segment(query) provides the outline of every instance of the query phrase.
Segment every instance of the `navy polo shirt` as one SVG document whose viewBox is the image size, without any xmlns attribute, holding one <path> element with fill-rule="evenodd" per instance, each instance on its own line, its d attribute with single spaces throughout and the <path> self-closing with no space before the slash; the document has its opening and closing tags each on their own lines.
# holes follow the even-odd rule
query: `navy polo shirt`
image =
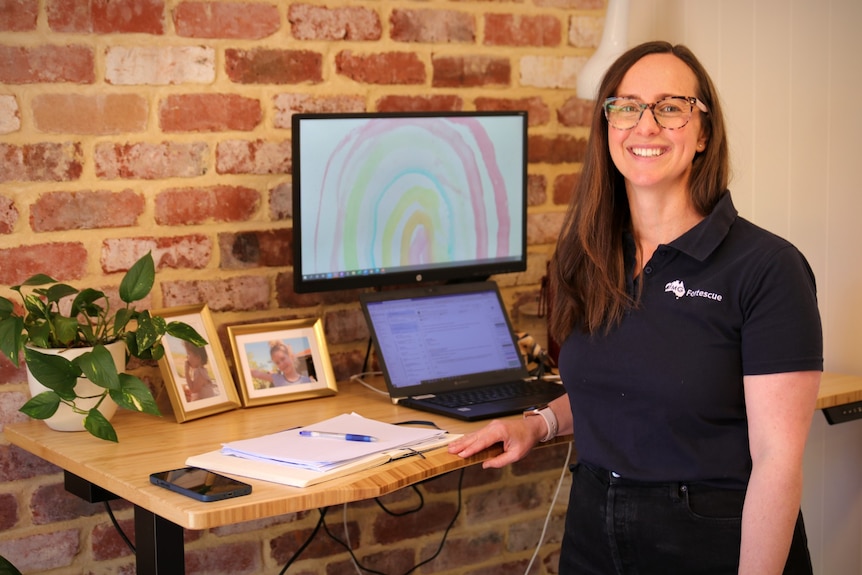
<svg viewBox="0 0 862 575">
<path fill-rule="evenodd" d="M 742 376 L 822 369 L 822 335 L 813 273 L 803 255 L 792 244 L 738 216 L 727 191 L 709 216 L 668 245 L 660 245 L 636 281 L 642 282 L 642 299 L 609 334 L 574 332 L 560 346 L 559 369 L 571 402 L 575 442 L 580 460 L 644 481 L 700 481 L 720 486 L 745 487 L 751 468 Z M 626 261 L 633 263 L 634 244 L 630 240 Z"/>
</svg>

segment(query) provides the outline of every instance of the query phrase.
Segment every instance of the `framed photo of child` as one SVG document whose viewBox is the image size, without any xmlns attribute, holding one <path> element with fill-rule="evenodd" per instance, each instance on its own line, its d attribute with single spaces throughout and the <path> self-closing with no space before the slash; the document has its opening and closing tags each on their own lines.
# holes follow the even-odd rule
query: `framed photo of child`
<svg viewBox="0 0 862 575">
<path fill-rule="evenodd" d="M 231 343 L 243 406 L 247 407 L 333 395 L 337 393 L 337 387 L 325 341 L 321 319 L 306 319 L 232 326 L 227 327 Z"/>
<path fill-rule="evenodd" d="M 158 362 L 176 420 L 181 423 L 190 420 L 238 408 L 241 404 L 214 326 L 210 312 L 205 303 L 166 309 L 158 312 L 167 321 L 182 321 L 193 327 L 208 342 L 206 346 L 200 348 L 173 336 L 167 335 L 162 340 L 165 350 L 164 357 Z"/>
</svg>

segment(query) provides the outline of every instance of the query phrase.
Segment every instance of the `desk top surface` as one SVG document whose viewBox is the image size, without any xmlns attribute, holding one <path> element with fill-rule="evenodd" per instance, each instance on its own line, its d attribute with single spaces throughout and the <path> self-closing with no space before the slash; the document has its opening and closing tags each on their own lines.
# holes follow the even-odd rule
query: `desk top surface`
<svg viewBox="0 0 862 575">
<path fill-rule="evenodd" d="M 380 496 L 425 479 L 480 462 L 500 452 L 496 446 L 467 460 L 448 454 L 445 448 L 429 452 L 424 458 L 412 457 L 306 488 L 296 488 L 245 478 L 254 488 L 250 495 L 218 502 L 202 503 L 149 483 L 149 473 L 183 466 L 187 456 L 220 449 L 221 443 L 273 433 L 287 428 L 306 425 L 344 413 L 356 412 L 366 417 L 392 423 L 417 419 L 433 421 L 440 427 L 454 433 L 464 433 L 481 427 L 485 422 L 465 422 L 393 405 L 386 396 L 373 392 L 354 381 L 339 385 L 338 395 L 330 397 L 235 410 L 179 424 L 169 415 L 161 418 L 119 410 L 113 421 L 119 437 L 117 445 L 83 433 L 56 432 L 37 420 L 5 426 L 5 435 L 10 442 L 131 502 L 189 529 L 204 529 Z M 862 400 L 862 377 L 825 373 L 817 405 L 818 409 Z"/>
</svg>

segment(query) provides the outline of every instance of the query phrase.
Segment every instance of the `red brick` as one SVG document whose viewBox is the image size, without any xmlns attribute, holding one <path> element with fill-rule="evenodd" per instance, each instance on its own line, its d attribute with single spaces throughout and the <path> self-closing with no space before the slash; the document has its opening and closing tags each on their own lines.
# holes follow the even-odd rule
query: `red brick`
<svg viewBox="0 0 862 575">
<path fill-rule="evenodd" d="M 182 37 L 203 38 L 260 39 L 270 36 L 280 29 L 280 17 L 276 6 L 260 3 L 183 1 L 173 9 L 174 27 L 178 36 Z"/>
<path fill-rule="evenodd" d="M 112 85 L 148 85 L 211 84 L 216 78 L 216 53 L 213 48 L 202 46 L 111 46 L 106 49 L 105 58 L 105 81 Z"/>
<path fill-rule="evenodd" d="M 437 43 L 474 43 L 476 35 L 474 18 L 471 14 L 450 10 L 410 10 L 394 9 L 390 17 L 391 29 L 390 34 L 393 40 L 404 42 Z"/>
<path fill-rule="evenodd" d="M 196 549 L 185 552 L 185 573 L 228 573 L 232 575 L 255 574 L 264 572 L 260 549 L 260 543 L 256 541 L 244 541 L 246 542 L 227 543 L 204 549 Z"/>
<path fill-rule="evenodd" d="M 110 33 L 137 33 L 161 35 L 164 31 L 164 16 L 165 8 L 163 0 L 47 0 L 46 9 L 50 29 L 56 32 L 109 34 Z"/>
<path fill-rule="evenodd" d="M 456 508 L 454 503 L 446 502 L 426 502 L 421 512 L 399 517 L 395 517 L 388 515 L 379 515 L 375 517 L 373 527 L 373 542 L 383 545 L 389 545 L 427 535 L 444 529 L 452 519 Z"/>
<path fill-rule="evenodd" d="M 97 561 L 102 561 L 131 555 L 133 553 L 121 537 L 112 523 L 102 523 L 95 526 L 90 534 L 91 546 L 93 558 Z M 133 541 L 135 540 L 135 527 L 133 519 L 119 519 L 118 523 L 123 532 Z"/>
<path fill-rule="evenodd" d="M 322 72 L 323 59 L 320 53 L 308 50 L 281 50 L 261 48 L 251 50 L 225 49 L 225 63 L 226 71 L 231 81 L 241 84 L 298 84 L 307 83 L 316 84 L 323 81 Z"/>
<path fill-rule="evenodd" d="M 355 303 L 358 299 L 359 290 L 341 290 L 302 294 L 295 293 L 293 289 L 293 272 L 282 272 L 276 278 L 276 292 L 277 306 L 285 308 L 302 308 L 320 305 L 333 305 L 349 303 Z"/>
<path fill-rule="evenodd" d="M 169 307 L 206 302 L 211 310 L 215 312 L 268 310 L 271 291 L 268 278 L 261 275 L 232 277 L 224 280 L 200 281 L 175 281 L 165 282 L 161 284 L 164 307 Z"/>
<path fill-rule="evenodd" d="M 527 242 L 528 246 L 555 244 L 562 228 L 562 224 L 564 216 L 564 212 L 544 212 L 540 213 L 532 213 L 527 215 Z"/>
<path fill-rule="evenodd" d="M 593 113 L 596 105 L 595 101 L 572 97 L 567 100 L 557 112 L 557 119 L 560 124 L 567 127 L 585 127 L 589 128 L 591 126 Z"/>
<path fill-rule="evenodd" d="M 30 510 L 33 523 L 37 525 L 41 525 L 83 517 L 92 516 L 101 512 L 104 507 L 100 504 L 90 503 L 81 498 L 66 491 L 63 483 L 53 483 L 48 485 L 39 486 L 33 493 L 30 499 Z"/>
<path fill-rule="evenodd" d="M 275 537 L 270 541 L 271 557 L 278 564 L 284 564 L 309 537 L 312 529 L 296 529 Z M 318 534 L 304 550 L 301 559 L 317 559 L 331 556 L 344 552 L 344 548 L 329 537 L 322 537 Z M 353 549 L 357 549 L 360 538 L 359 526 L 354 522 L 348 522 L 348 535 Z M 338 531 L 343 534 L 343 530 Z"/>
<path fill-rule="evenodd" d="M 572 174 L 563 174 L 556 177 L 553 184 L 553 204 L 560 205 L 566 206 L 570 203 L 580 179 L 580 173 L 574 173 Z"/>
<path fill-rule="evenodd" d="M 582 10 L 600 10 L 604 9 L 606 0 L 534 0 L 534 5 L 541 7 L 547 7 L 563 9 Z"/>
<path fill-rule="evenodd" d="M 13 363 L 0 352 L 0 385 L 11 384 L 26 383 L 26 370 L 23 363 L 18 367 L 15 367 Z M 2 423 L 8 423 L 19 420 L 15 415 L 10 416 L 8 412 L 2 417 Z M 22 406 L 29 396 L 20 401 Z M 5 395 L 13 395 L 13 392 L 6 392 Z M 18 406 L 13 407 L 17 411 Z M 25 415 L 24 420 L 27 420 Z"/>
<path fill-rule="evenodd" d="M 516 99 L 500 98 L 480 97 L 475 100 L 476 109 L 482 111 L 507 111 L 526 110 L 528 113 L 528 126 L 537 126 L 547 124 L 550 118 L 550 111 L 548 106 L 544 102 L 540 96 Z"/>
<path fill-rule="evenodd" d="M 485 45 L 554 47 L 559 46 L 562 39 L 562 26 L 559 19 L 550 15 L 485 14 Z"/>
<path fill-rule="evenodd" d="M 368 41 L 380 40 L 382 32 L 380 18 L 374 10 L 357 6 L 350 6 L 331 8 L 299 3 L 293 3 L 288 9 L 288 19 L 291 25 L 291 33 L 294 38 L 305 40 L 316 40 L 333 41 L 337 40 Z"/>
<path fill-rule="evenodd" d="M 11 181 L 72 181 L 80 178 L 83 168 L 83 153 L 80 143 L 53 143 L 47 142 L 18 146 L 0 143 L 0 182 Z"/>
<path fill-rule="evenodd" d="M 408 573 L 415 572 L 414 567 L 418 563 L 416 551 L 411 547 L 397 549 L 387 549 L 374 553 L 360 555 L 361 563 L 369 572 L 384 573 Z M 342 574 L 355 572 L 350 561 L 346 560 L 340 563 L 329 564 L 327 573 Z M 361 545 L 357 552 L 362 553 Z"/>
<path fill-rule="evenodd" d="M 255 213 L 260 203 L 260 193 L 250 188 L 238 186 L 215 186 L 207 188 L 177 188 L 165 190 L 156 196 L 155 217 L 157 223 L 161 225 L 185 225 L 198 224 L 208 221 L 245 221 Z"/>
<path fill-rule="evenodd" d="M 262 119 L 262 110 L 259 100 L 234 94 L 184 94 L 167 96 L 159 106 L 160 128 L 165 132 L 209 132 L 234 130 L 239 131 L 250 131 L 257 127 Z"/>
<path fill-rule="evenodd" d="M 21 119 L 19 107 L 16 97 L 11 95 L 4 95 L 0 94 L 0 134 L 7 134 L 21 130 Z"/>
<path fill-rule="evenodd" d="M 359 341 L 367 341 L 369 334 L 367 324 L 361 311 L 358 309 L 349 309 L 326 311 L 324 319 L 324 330 L 327 342 L 334 345 Z"/>
<path fill-rule="evenodd" d="M 30 397 L 29 393 L 24 393 L 12 391 L 6 391 L 0 394 L 0 432 L 6 424 L 24 422 L 29 420 L 28 416 L 18 411 Z M 3 371 L 10 371 L 11 377 L 18 378 L 18 373 L 22 373 L 21 380 L 26 382 L 26 367 L 15 368 L 13 364 L 0 353 L 0 383 L 14 383 L 14 382 L 3 379 Z"/>
<path fill-rule="evenodd" d="M 52 475 L 60 472 L 60 468 L 14 445 L 0 445 L 0 481 L 7 482 L 31 478 L 42 475 Z"/>
<path fill-rule="evenodd" d="M 276 142 L 259 140 L 252 141 L 234 140 L 227 140 L 218 143 L 216 154 L 216 169 L 218 174 L 286 174 L 291 172 L 292 165 L 291 141 Z"/>
<path fill-rule="evenodd" d="M 17 285 L 34 275 L 40 273 L 48 273 L 57 280 L 68 281 L 82 278 L 86 272 L 87 251 L 80 242 L 56 242 L 51 243 L 0 249 L 0 285 Z"/>
<path fill-rule="evenodd" d="M 472 565 L 485 562 L 489 557 L 502 556 L 505 550 L 505 539 L 501 533 L 489 529 L 475 537 L 452 538 L 447 540 L 445 552 L 441 554 L 427 565 L 430 572 L 440 572 L 452 569 L 459 571 L 467 571 L 466 567 Z M 432 555 L 438 545 L 429 543 L 420 555 L 428 557 Z M 504 569 L 499 565 L 494 565 L 494 574 L 511 573 L 519 573 L 524 571 Z M 472 575 L 476 572 L 469 570 Z"/>
<path fill-rule="evenodd" d="M 7 531 L 16 525 L 19 519 L 17 498 L 11 493 L 4 493 L 0 495 L 0 531 Z"/>
<path fill-rule="evenodd" d="M 200 142 L 185 143 L 181 142 L 164 142 L 160 144 L 142 143 L 122 143 L 103 142 L 96 144 L 94 159 L 97 177 L 105 179 L 138 179 L 153 180 L 174 177 L 194 177 L 207 173 L 207 161 L 208 147 L 206 143 Z"/>
<path fill-rule="evenodd" d="M 10 234 L 14 232 L 14 229 L 19 217 L 19 212 L 13 200 L 5 196 L 0 195 L 0 234 Z"/>
<path fill-rule="evenodd" d="M 278 94 L 273 99 L 275 110 L 275 116 L 273 120 L 274 127 L 291 129 L 291 117 L 296 113 L 366 112 L 366 102 L 364 96 L 335 95 L 335 96 L 300 94 Z"/>
<path fill-rule="evenodd" d="M 426 76 L 425 66 L 415 52 L 391 52 L 361 55 L 348 50 L 337 53 L 335 62 L 337 73 L 359 83 L 372 84 L 396 85 L 403 84 L 421 84 L 425 82 Z"/>
<path fill-rule="evenodd" d="M 435 95 L 425 96 L 421 95 L 417 96 L 403 95 L 391 95 L 380 98 L 376 103 L 376 109 L 381 112 L 400 111 L 422 112 L 425 111 L 459 111 L 463 109 L 463 99 L 455 95 Z"/>
<path fill-rule="evenodd" d="M 292 218 L 292 182 L 286 182 L 277 185 L 270 190 L 269 195 L 269 217 L 275 221 L 287 220 Z M 2 209 L 0 209 L 0 214 L 2 214 Z M 0 216 L 1 221 L 3 216 Z"/>
<path fill-rule="evenodd" d="M 0 0 L 0 28 L 0 32 L 22 32 L 31 31 L 36 29 L 38 13 L 39 11 L 38 0 Z"/>
<path fill-rule="evenodd" d="M 554 164 L 583 162 L 587 140 L 567 135 L 552 136 L 529 136 L 528 151 L 529 163 L 547 163 Z"/>
<path fill-rule="evenodd" d="M 76 529 L 68 529 L 44 534 L 37 534 L 3 541 L 3 555 L 10 561 L 23 573 L 40 573 L 70 566 L 78 553 L 80 548 L 80 531 Z"/>
<path fill-rule="evenodd" d="M 361 372 L 366 368 L 364 364 L 365 352 L 357 350 L 343 352 L 330 352 L 330 358 L 333 369 L 335 379 L 339 382 L 347 381 L 353 375 Z"/>
<path fill-rule="evenodd" d="M 130 190 L 120 192 L 98 191 L 64 192 L 51 192 L 40 195 L 31 207 L 30 220 L 31 228 L 37 232 L 80 229 L 91 229 L 134 226 L 144 211 L 145 203 L 143 196 Z"/>
<path fill-rule="evenodd" d="M 222 269 L 242 269 L 252 267 L 276 267 L 291 266 L 293 262 L 291 247 L 293 234 L 293 229 L 280 229 L 261 231 L 247 231 L 235 233 L 222 233 L 218 236 L 221 258 L 218 266 Z"/>
<path fill-rule="evenodd" d="M 4 62 L 0 69 L 0 84 L 62 83 L 91 84 L 95 81 L 95 63 L 93 49 L 87 46 L 61 45 L 43 45 L 32 47 L 20 47 L 4 45 L 0 47 L 0 62 Z"/>
<path fill-rule="evenodd" d="M 69 94 L 44 94 L 33 97 L 32 110 L 35 126 L 43 132 L 85 134 L 115 134 L 145 131 L 147 127 L 148 107 L 146 99 L 136 94 L 101 94 L 91 95 Z"/>
<path fill-rule="evenodd" d="M 511 81 L 511 65 L 508 58 L 500 58 L 485 56 L 437 56 L 432 59 L 433 69 L 432 86 L 449 88 L 456 87 L 472 87 L 497 85 L 502 86 L 508 86 Z"/>
<path fill-rule="evenodd" d="M 528 174 L 527 183 L 527 200 L 528 206 L 536 206 L 543 205 L 547 199 L 547 181 L 544 175 L 534 174 Z"/>
<path fill-rule="evenodd" d="M 532 451 L 524 458 L 513 464 L 510 469 L 512 474 L 517 477 L 529 475 L 538 472 L 555 470 L 560 471 L 563 467 L 568 465 L 568 461 L 566 458 L 568 451 L 568 444 L 561 444 L 557 445 L 546 446 Z M 576 457 L 572 454 L 572 461 Z"/>
<path fill-rule="evenodd" d="M 157 271 L 165 268 L 182 269 L 201 269 L 207 266 L 212 255 L 212 241 L 207 235 L 196 235 L 152 238 L 127 238 L 107 239 L 103 241 L 100 262 L 104 273 L 126 272 L 140 257 L 151 251 Z"/>
</svg>

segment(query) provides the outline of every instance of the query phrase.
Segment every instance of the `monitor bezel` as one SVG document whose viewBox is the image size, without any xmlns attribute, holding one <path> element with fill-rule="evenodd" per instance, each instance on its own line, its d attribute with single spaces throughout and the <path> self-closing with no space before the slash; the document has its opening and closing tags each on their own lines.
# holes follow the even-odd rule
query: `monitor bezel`
<svg viewBox="0 0 862 575">
<path fill-rule="evenodd" d="M 292 116 L 292 153 L 293 285 L 295 293 L 309 293 L 395 286 L 420 286 L 425 284 L 482 281 L 494 275 L 523 272 L 527 267 L 527 217 L 528 113 L 522 110 L 504 110 L 500 111 L 433 111 L 411 112 L 297 113 Z M 522 123 L 522 188 L 520 212 L 522 218 L 515 224 L 521 227 L 520 257 L 504 260 L 497 259 L 487 262 L 472 261 L 462 264 L 450 263 L 413 270 L 394 271 L 382 274 L 349 276 L 327 279 L 303 279 L 302 246 L 301 168 L 300 164 L 301 152 L 300 123 L 305 120 L 399 118 L 491 117 L 502 116 L 518 118 Z"/>
</svg>

